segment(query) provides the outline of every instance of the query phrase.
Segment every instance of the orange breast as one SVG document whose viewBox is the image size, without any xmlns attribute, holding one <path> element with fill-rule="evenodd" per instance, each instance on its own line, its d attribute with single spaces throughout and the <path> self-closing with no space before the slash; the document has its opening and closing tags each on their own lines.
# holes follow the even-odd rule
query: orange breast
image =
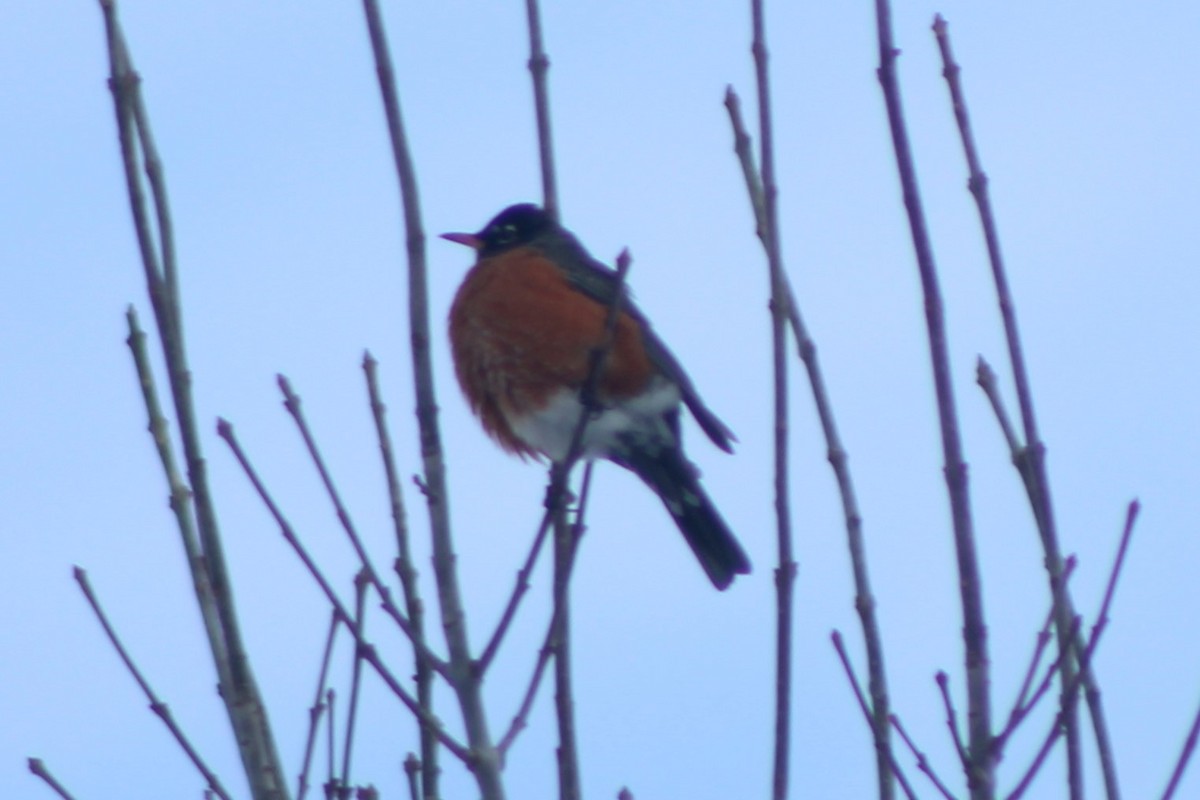
<svg viewBox="0 0 1200 800">
<path fill-rule="evenodd" d="M 571 287 L 560 269 L 534 248 L 522 247 L 479 262 L 467 275 L 452 304 L 450 315 L 450 338 L 458 380 L 469 402 L 488 432 L 507 450 L 525 455 L 533 451 L 514 435 L 508 419 L 539 411 L 553 392 L 565 387 L 578 390 L 587 378 L 590 352 L 602 342 L 608 308 Z M 619 399 L 643 391 L 655 371 L 645 351 L 640 325 L 624 312 L 618 318 L 614 341 L 599 382 L 600 399 Z"/>
</svg>

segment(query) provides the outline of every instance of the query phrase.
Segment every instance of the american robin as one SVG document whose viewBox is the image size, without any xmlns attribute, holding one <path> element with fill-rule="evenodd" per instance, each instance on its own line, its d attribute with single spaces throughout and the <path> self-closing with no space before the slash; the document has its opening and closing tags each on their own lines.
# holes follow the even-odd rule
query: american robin
<svg viewBox="0 0 1200 800">
<path fill-rule="evenodd" d="M 520 204 L 505 209 L 477 233 L 447 233 L 443 238 L 472 247 L 479 257 L 458 290 L 449 315 L 449 331 L 457 377 L 469 403 L 487 432 L 507 451 L 523 456 L 544 455 L 555 461 L 565 460 L 584 405 L 580 395 L 591 368 L 591 353 L 604 342 L 610 306 L 619 287 L 615 271 L 595 260 L 569 231 L 536 205 Z M 681 450 L 679 417 L 681 401 L 711 440 L 721 449 L 732 453 L 733 434 L 703 403 L 689 377 L 626 293 L 622 294 L 610 350 L 597 383 L 592 416 L 585 428 L 581 456 L 605 458 L 634 472 L 659 496 L 716 588 L 725 589 L 736 575 L 750 572 L 749 559 L 699 483 L 697 470 Z"/>
</svg>

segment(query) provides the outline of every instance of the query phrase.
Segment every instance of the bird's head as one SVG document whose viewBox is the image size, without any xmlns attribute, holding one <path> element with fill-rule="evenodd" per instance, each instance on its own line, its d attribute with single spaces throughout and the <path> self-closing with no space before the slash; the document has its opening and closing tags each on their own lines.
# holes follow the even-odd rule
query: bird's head
<svg viewBox="0 0 1200 800">
<path fill-rule="evenodd" d="M 529 243 L 544 234 L 556 230 L 558 225 L 547 212 L 534 204 L 525 203 L 510 206 L 501 212 L 476 233 L 444 233 L 442 238 L 471 247 L 478 252 L 481 257 L 494 255 Z"/>
</svg>

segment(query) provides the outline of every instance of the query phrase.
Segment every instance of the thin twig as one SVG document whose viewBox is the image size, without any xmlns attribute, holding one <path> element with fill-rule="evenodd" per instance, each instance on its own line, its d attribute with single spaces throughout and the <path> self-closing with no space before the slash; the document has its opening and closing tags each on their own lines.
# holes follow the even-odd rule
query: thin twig
<svg viewBox="0 0 1200 800">
<path fill-rule="evenodd" d="M 208 787 L 223 800 L 231 800 L 216 774 L 211 771 L 174 719 L 167 705 L 159 699 L 128 653 L 100 605 L 90 585 L 86 571 L 79 567 L 74 567 L 74 577 L 111 643 L 128 670 L 144 693 L 149 701 L 151 710 L 161 719 L 193 764 L 203 777 Z"/>
<path fill-rule="evenodd" d="M 515 585 L 491 637 L 477 662 L 477 670 L 481 675 L 485 674 L 494 659 L 508 629 L 514 619 L 517 608 L 530 587 L 529 579 L 538 556 L 545 542 L 553 517 L 551 510 L 548 506 L 544 512 L 523 565 L 517 572 Z"/>
<path fill-rule="evenodd" d="M 831 635 L 832 642 L 856 699 L 869 726 L 873 726 L 873 714 L 853 668 L 839 631 L 834 630 Z M 900 784 L 906 796 L 911 800 L 915 800 L 916 795 L 893 754 L 890 750 L 887 754 L 889 771 Z"/>
<path fill-rule="evenodd" d="M 934 677 L 942 700 L 948 729 L 964 770 L 969 770 L 970 755 L 963 742 L 958 722 L 957 713 L 948 689 L 949 677 L 944 671 L 938 671 Z"/>
<path fill-rule="evenodd" d="M 140 325 L 135 309 L 131 304 L 126 313 L 129 336 L 126 340 L 133 357 L 149 420 L 148 427 L 160 458 L 169 489 L 170 505 L 175 517 L 208 642 L 218 664 L 228 663 L 220 620 L 203 553 L 196 530 L 191 500 L 191 491 L 178 467 L 168 426 L 159 401 L 155 379 L 146 348 L 146 336 Z"/>
<path fill-rule="evenodd" d="M 897 715 L 892 714 L 890 721 L 897 732 L 908 747 L 916 760 L 918 768 L 934 785 L 946 800 L 955 800 L 954 796 L 933 769 L 925 753 L 917 747 L 915 743 L 908 734 Z"/>
<path fill-rule="evenodd" d="M 1042 627 L 1037 635 L 1034 650 L 1018 693 L 1010 711 L 1005 728 L 996 735 L 993 746 L 997 749 L 998 757 L 1002 754 L 1004 746 L 1020 722 L 1034 706 L 1030 701 L 1030 693 L 1034 679 L 1050 640 L 1050 629 L 1054 622 L 1056 610 L 1052 602 Z M 1074 571 L 1077 561 L 1074 557 L 1069 557 L 1066 562 L 1064 573 L 1064 581 L 1068 581 Z"/>
<path fill-rule="evenodd" d="M 1090 672 L 1093 659 L 1101 637 L 1107 627 L 1109 611 L 1119 576 L 1123 569 L 1126 553 L 1140 506 L 1135 499 L 1129 504 L 1118 550 L 1111 569 L 1100 611 L 1086 648 L 1059 654 L 1059 661 L 1065 664 L 1071 662 L 1072 654 L 1078 663 L 1079 671 L 1073 674 L 1073 679 L 1069 684 L 1062 675 L 1065 671 L 1060 669 L 1060 679 L 1064 684 L 1065 705 L 1061 707 L 1035 758 L 1014 790 L 1009 796 L 1009 800 L 1018 800 L 1028 788 L 1044 762 L 1045 758 L 1064 731 L 1063 719 L 1072 712 L 1078 701 L 1078 695 L 1081 685 L 1087 690 L 1087 676 Z M 1076 643 L 1076 648 L 1081 638 L 1081 618 L 1077 615 L 1073 621 L 1068 640 Z"/>
<path fill-rule="evenodd" d="M 326 705 L 328 709 L 326 738 L 327 744 L 327 777 L 324 785 L 327 800 L 333 800 L 337 789 L 337 782 L 335 765 L 336 761 L 336 691 L 329 687 L 326 691 Z"/>
<path fill-rule="evenodd" d="M 340 775 L 341 786 L 347 787 L 351 786 L 350 771 L 354 740 L 355 725 L 360 694 L 363 658 L 358 655 L 357 647 L 352 669 L 351 690 L 342 755 L 343 759 Z M 364 567 L 355 578 L 356 601 L 355 605 L 354 632 L 356 639 L 364 638 L 365 622 L 365 605 L 367 592 L 372 582 Z"/>
<path fill-rule="evenodd" d="M 613 295 L 608 306 L 601 342 L 590 352 L 588 371 L 580 391 L 582 409 L 563 460 L 552 464 L 545 502 L 546 512 L 523 570 L 527 573 L 537 552 L 549 521 L 565 511 L 569 473 L 582 453 L 586 428 L 595 412 L 600 410 L 598 388 L 608 356 L 615 340 L 616 325 L 620 317 L 627 275 L 633 261 L 627 247 L 621 251 L 616 260 Z M 582 486 L 576 520 L 569 532 L 570 543 L 559 553 L 560 544 L 556 544 L 556 566 L 553 610 L 545 641 L 537 656 L 534 671 L 522 701 L 498 747 L 502 758 L 525 725 L 529 711 L 540 684 L 548 659 L 555 649 L 555 642 L 560 635 L 559 620 L 565 613 L 570 574 L 580 537 L 584 529 L 584 514 L 592 467 L 589 463 Z M 520 598 L 514 593 L 510 606 Z M 506 609 L 505 617 L 511 617 L 511 612 Z M 564 706 L 558 713 L 563 713 L 569 709 Z M 556 542 L 565 537 L 556 534 Z M 577 762 L 573 772 L 578 775 Z"/>
<path fill-rule="evenodd" d="M 800 358 L 805 365 L 816 408 L 826 442 L 828 459 L 834 473 L 842 503 L 847 533 L 847 540 L 856 588 L 855 606 L 860 618 L 867 658 L 872 714 L 872 732 L 877 755 L 877 770 L 881 799 L 892 795 L 890 771 L 887 766 L 891 759 L 890 712 L 882 640 L 869 578 L 861 517 L 849 468 L 847 453 L 838 431 L 815 344 L 804 323 L 787 275 L 784 271 L 780 276 L 786 290 L 788 315 Z M 725 101 L 734 134 L 735 150 L 746 181 L 760 239 L 765 243 L 765 205 L 761 182 L 741 116 L 739 98 L 732 88 L 728 86 Z"/>
<path fill-rule="evenodd" d="M 1171 800 L 1175 793 L 1182 779 L 1184 772 L 1190 761 L 1200 735 L 1200 710 L 1198 710 L 1193 720 L 1192 725 L 1186 738 L 1181 754 L 1177 760 L 1170 779 L 1161 800 Z"/>
<path fill-rule="evenodd" d="M 278 374 L 277 382 L 284 397 L 284 405 L 296 424 L 318 473 L 335 509 L 336 515 L 357 555 L 368 580 L 380 595 L 381 607 L 397 624 L 410 640 L 418 658 L 426 661 L 430 668 L 449 679 L 451 670 L 446 662 L 428 648 L 423 635 L 418 635 L 411 622 L 393 601 L 390 590 L 380 577 L 368 554 L 333 481 L 303 413 L 301 399 L 293 390 L 287 378 Z"/>
<path fill-rule="evenodd" d="M 932 26 L 941 54 L 946 79 L 969 170 L 968 189 L 976 201 L 991 265 L 1025 432 L 1025 446 L 1017 463 L 1024 477 L 1042 541 L 1052 597 L 1057 611 L 1055 620 L 1059 649 L 1070 651 L 1073 643 L 1065 636 L 1075 613 L 1062 581 L 1063 561 L 1057 535 L 1044 457 L 1045 448 L 1040 438 L 1016 318 L 1015 306 L 1009 289 L 997 230 L 988 192 L 988 181 L 977 152 L 960 80 L 961 67 L 953 60 L 945 19 L 937 15 Z M 1083 800 L 1083 770 L 1078 715 L 1073 704 L 1068 705 L 1064 695 L 1059 703 L 1064 712 L 1069 796 L 1073 800 Z M 1116 800 L 1119 796 L 1104 715 L 1094 703 L 1092 715 L 1109 800 Z M 1063 663 L 1063 686 L 1073 681 L 1074 665 L 1069 658 Z"/>
<path fill-rule="evenodd" d="M 526 5 L 530 44 L 530 57 L 528 62 L 533 88 L 543 192 L 543 207 L 554 220 L 560 219 L 560 209 L 557 189 L 551 126 L 547 73 L 550 63 L 544 49 L 538 0 L 526 0 Z"/>
<path fill-rule="evenodd" d="M 976 382 L 980 386 L 992 407 L 1003 434 L 1015 461 L 1022 448 L 1020 441 L 1013 427 L 1003 403 L 995 373 L 983 356 L 977 357 Z"/>
<path fill-rule="evenodd" d="M 375 423 L 386 479 L 397 544 L 395 567 L 401 585 L 412 636 L 417 642 L 414 653 L 417 698 L 427 717 L 433 716 L 433 672 L 426 659 L 420 657 L 416 651 L 428 648 L 424 627 L 424 602 L 420 594 L 417 571 L 412 557 L 407 519 L 398 471 L 386 420 L 386 409 L 379 386 L 377 361 L 365 351 L 362 365 L 365 374 L 372 413 Z M 421 770 L 420 782 L 427 798 L 437 798 L 440 779 L 437 733 L 423 724 L 420 726 Z"/>
<path fill-rule="evenodd" d="M 896 67 L 897 52 L 892 32 L 889 0 L 876 0 L 879 60 L 878 76 L 884 97 L 900 181 L 922 286 L 933 376 L 941 434 L 945 474 L 954 533 L 962 610 L 968 708 L 969 756 L 966 769 L 972 800 L 992 800 L 995 790 L 995 764 L 992 758 L 989 660 L 981 578 L 974 536 L 966 466 L 960 435 L 949 357 L 949 348 L 939 281 L 918 187 L 916 172 L 904 118 Z"/>
<path fill-rule="evenodd" d="M 467 765 L 474 765 L 475 756 L 446 732 L 437 718 L 423 708 L 394 676 L 379 658 L 373 646 L 355 631 L 352 617 L 327 579 L 299 539 L 270 494 L 240 445 L 229 422 L 221 418 L 218 422 L 218 435 L 227 442 L 235 457 L 279 527 L 284 538 L 297 554 L 325 595 L 338 618 L 355 638 L 360 657 L 368 661 L 396 696 L 416 715 L 435 730 L 440 741 Z"/>
<path fill-rule="evenodd" d="M 501 800 L 505 797 L 498 754 L 490 734 L 482 694 L 481 679 L 475 673 L 457 573 L 454 547 L 449 518 L 449 498 L 433 377 L 425 245 L 415 173 L 404 130 L 390 53 L 377 0 L 362 0 L 400 187 L 406 234 L 409 287 L 409 319 L 418 425 L 420 436 L 426 504 L 429 510 L 434 569 L 453 685 L 461 709 L 472 756 L 472 771 L 484 800 Z"/>
<path fill-rule="evenodd" d="M 1061 680 L 1064 664 L 1069 662 L 1071 657 L 1069 652 L 1058 651 L 1056 657 L 1048 666 L 1043 677 L 1024 706 L 1015 709 L 1004 731 L 994 739 L 993 746 L 998 756 L 1003 751 L 1008 739 L 1039 703 L 1049 690 L 1056 675 Z M 1082 628 L 1082 618 L 1077 615 L 1069 632 L 1073 636 Z M 1078 688 L 1078 682 L 1073 680 L 1068 686 Z M 1055 740 L 1062 731 L 1058 729 L 1055 733 Z M 1057 718 L 1063 717 L 1061 707 Z M 1076 673 L 1072 672 L 1072 676 L 1076 678 Z"/>
<path fill-rule="evenodd" d="M 149 296 L 154 309 L 175 408 L 207 579 L 206 586 L 194 579 L 201 613 L 215 618 L 205 620 L 206 631 L 219 633 L 210 643 L 225 705 L 252 794 L 258 800 L 272 800 L 288 796 L 284 776 L 267 715 L 242 641 L 202 451 L 192 393 L 192 376 L 187 362 L 171 221 L 161 161 L 149 127 L 149 116 L 141 96 L 140 83 L 118 20 L 114 0 L 100 0 L 106 31 L 110 68 L 110 79 L 126 181 Z M 158 253 L 139 172 L 144 168 L 156 211 Z"/>
<path fill-rule="evenodd" d="M 414 753 L 410 752 L 407 756 L 403 765 L 409 792 L 409 796 L 410 800 L 422 800 L 422 795 L 420 784 L 422 769 L 420 760 Z M 425 797 L 431 797 L 431 795 L 425 795 Z"/>
<path fill-rule="evenodd" d="M 64 800 L 74 800 L 74 798 L 68 791 L 50 772 L 41 759 L 30 757 L 27 762 L 30 772 L 42 780 Z"/>
<path fill-rule="evenodd" d="M 328 634 L 323 652 L 314 702 L 309 711 L 309 725 L 306 741 L 303 761 L 298 780 L 297 793 L 297 800 L 304 800 L 309 787 L 308 777 L 319 723 L 325 710 L 323 700 L 336 632 L 339 625 L 339 616 L 334 612 L 331 616 Z"/>
<path fill-rule="evenodd" d="M 772 793 L 773 800 L 785 800 L 788 795 L 790 759 L 792 668 L 792 626 L 794 587 L 797 567 L 794 559 L 789 495 L 788 414 L 788 366 L 786 348 L 786 330 L 789 300 L 785 287 L 779 234 L 768 62 L 763 0 L 751 0 L 753 38 L 751 50 L 754 58 L 758 102 L 763 216 L 761 223 L 769 268 L 772 332 L 774 456 L 774 496 L 778 558 L 775 574 L 777 601 L 774 747 Z"/>
<path fill-rule="evenodd" d="M 554 638 L 556 634 L 561 606 L 556 595 L 554 609 L 536 659 L 533 671 L 520 704 L 498 746 L 501 757 L 505 758 L 520 732 L 524 730 L 546 668 L 553 653 Z M 582 485 L 579 504 L 580 510 L 585 507 L 591 481 L 585 480 Z M 577 546 L 571 550 L 572 562 L 566 566 L 568 580 L 573 564 L 573 559 L 577 552 Z M 578 527 L 576 536 L 581 535 L 582 527 Z M 591 473 L 585 472 L 585 478 Z"/>
</svg>

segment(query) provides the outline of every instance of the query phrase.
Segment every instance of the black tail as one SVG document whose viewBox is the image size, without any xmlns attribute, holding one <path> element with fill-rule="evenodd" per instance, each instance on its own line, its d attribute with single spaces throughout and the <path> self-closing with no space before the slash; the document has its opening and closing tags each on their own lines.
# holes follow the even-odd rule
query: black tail
<svg viewBox="0 0 1200 800">
<path fill-rule="evenodd" d="M 637 474 L 660 497 L 715 587 L 720 590 L 727 588 L 736 574 L 750 573 L 750 564 L 747 556 L 699 483 L 696 469 L 684 456 L 679 447 L 664 444 L 660 447 L 631 447 L 612 459 Z"/>
</svg>

